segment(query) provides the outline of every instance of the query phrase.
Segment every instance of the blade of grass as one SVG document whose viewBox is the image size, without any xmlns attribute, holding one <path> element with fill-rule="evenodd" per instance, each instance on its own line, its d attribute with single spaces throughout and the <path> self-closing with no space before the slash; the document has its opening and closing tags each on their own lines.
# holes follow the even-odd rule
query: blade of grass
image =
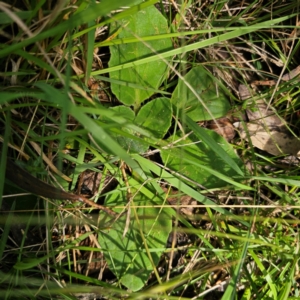
<svg viewBox="0 0 300 300">
<path fill-rule="evenodd" d="M 259 30 L 266 28 L 270 29 L 276 24 L 290 19 L 296 16 L 296 14 L 291 14 L 291 15 L 272 20 L 267 21 L 250 26 L 246 27 L 242 27 L 215 37 L 198 42 L 165 52 L 158 55 L 157 54 L 132 62 L 108 68 L 93 72 L 92 73 L 93 76 L 102 74 L 109 73 L 120 70 L 152 62 L 162 58 L 166 58 L 181 54 L 187 53 L 187 52 L 207 47 L 217 43 L 223 42 L 246 34 Z M 1 56 L 1 50 L 0 53 Z"/>
<path fill-rule="evenodd" d="M 201 203 L 205 205 L 215 205 L 216 203 L 206 197 L 205 197 L 198 192 L 196 191 L 168 172 L 155 165 L 155 164 L 148 160 L 138 155 L 133 154 L 132 157 L 141 165 L 142 169 L 144 164 L 149 170 L 150 170 L 161 178 L 162 178 L 181 191 L 187 195 L 191 196 L 193 198 Z M 230 213 L 226 209 L 217 207 L 213 207 L 214 210 L 234 219 L 234 214 Z M 239 221 L 245 226 L 249 227 L 250 225 L 249 223 L 244 221 Z"/>
<path fill-rule="evenodd" d="M 15 206 L 16 202 L 14 201 L 11 207 L 9 212 L 6 212 L 7 217 L 5 217 L 5 225 L 1 235 L 0 244 L 0 260 L 2 260 L 4 251 L 7 244 L 7 241 L 9 234 L 11 226 L 16 220 L 16 218 L 13 218 L 14 214 Z M 4 218 L 4 213 L 3 216 Z M 1 224 L 2 226 L 2 223 Z"/>
<path fill-rule="evenodd" d="M 6 170 L 7 151 L 8 149 L 9 139 L 11 131 L 11 115 L 9 111 L 6 116 L 6 123 L 4 135 L 3 144 L 1 154 L 0 176 L 0 209 L 2 206 L 2 197 L 4 189 L 5 176 Z"/>
<path fill-rule="evenodd" d="M 244 173 L 233 159 L 227 154 L 223 148 L 218 145 L 205 131 L 204 129 L 199 126 L 187 116 L 185 116 L 185 121 L 187 125 L 199 139 L 204 141 L 204 143 L 208 145 L 212 151 L 214 151 L 220 158 L 224 160 L 224 162 L 242 176 L 244 176 Z"/>
<path fill-rule="evenodd" d="M 249 249 L 249 252 L 256 264 L 259 268 L 262 273 L 263 273 L 264 277 L 264 278 L 267 282 L 270 288 L 272 295 L 269 294 L 268 296 L 270 296 L 274 299 L 278 299 L 277 288 L 278 288 L 275 283 L 275 281 L 272 277 L 269 271 L 267 270 L 266 269 L 263 263 L 256 253 L 251 249 Z"/>
<path fill-rule="evenodd" d="M 77 33 L 72 36 L 72 39 L 77 38 L 84 34 L 85 34 L 91 30 L 95 29 L 102 26 L 107 25 L 118 20 L 125 18 L 134 14 L 147 7 L 156 3 L 158 1 L 156 0 L 151 0 L 144 2 L 134 6 L 130 7 L 127 9 L 117 14 L 113 15 L 113 17 L 111 18 L 106 19 L 106 20 L 91 27 L 83 30 Z M 127 6 L 130 6 L 129 0 Z M 136 2 L 134 0 L 132 1 Z"/>
<path fill-rule="evenodd" d="M 252 176 L 251 179 L 261 181 L 265 181 L 269 182 L 280 183 L 291 186 L 295 186 L 300 187 L 300 180 L 296 180 L 287 178 L 278 178 L 270 177 L 264 176 L 266 177 L 260 176 Z"/>
<path fill-rule="evenodd" d="M 88 31 L 86 38 L 87 42 L 85 44 L 86 49 L 86 53 L 83 53 L 83 57 L 86 57 L 86 67 L 85 78 L 86 86 L 90 76 L 91 78 L 92 65 L 94 57 L 94 52 L 95 44 L 94 46 L 95 38 L 95 29 Z M 88 27 L 92 27 L 95 22 L 96 21 L 92 21 L 87 24 Z"/>
<path fill-rule="evenodd" d="M 278 300 L 284 300 L 291 299 L 289 296 L 291 292 L 292 287 L 292 283 L 294 280 L 296 268 L 297 268 L 299 259 L 299 253 L 295 253 L 296 257 L 294 258 L 292 266 L 289 269 L 288 279 L 286 281 L 283 288 L 282 288 L 280 293 L 278 296 Z M 296 252 L 300 251 L 299 250 L 298 248 Z"/>
<path fill-rule="evenodd" d="M 122 6 L 129 6 L 136 1 L 134 0 L 123 0 L 113 1 L 107 0 L 97 4 L 92 4 L 85 10 L 73 16 L 69 19 L 46 31 L 40 33 L 31 38 L 25 39 L 24 40 L 7 47 L 7 46 L 0 51 L 0 58 L 14 53 L 17 49 L 21 49 L 31 44 L 44 39 L 54 36 L 58 35 L 72 29 L 77 26 L 87 23 L 100 17 L 108 14 L 112 11 Z M 139 4 L 134 8 L 139 9 Z"/>
<path fill-rule="evenodd" d="M 66 95 L 64 98 L 62 94 L 52 87 L 42 82 L 39 82 L 35 85 L 44 90 L 47 96 L 47 101 L 56 103 L 60 106 L 63 104 L 65 108 L 68 112 L 71 115 L 91 133 L 96 141 L 98 142 L 100 147 L 104 149 L 110 153 L 114 153 L 118 157 L 123 160 L 135 171 L 143 178 L 146 178 L 142 170 L 135 160 L 134 161 L 126 151 L 122 148 L 119 145 L 104 129 L 87 115 L 84 112 L 81 107 L 76 106 L 76 105 L 71 103 Z"/>
</svg>

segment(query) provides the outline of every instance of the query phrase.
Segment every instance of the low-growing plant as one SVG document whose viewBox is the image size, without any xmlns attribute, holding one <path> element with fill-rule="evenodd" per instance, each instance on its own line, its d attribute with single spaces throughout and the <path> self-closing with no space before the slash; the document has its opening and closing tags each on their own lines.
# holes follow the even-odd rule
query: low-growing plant
<svg viewBox="0 0 300 300">
<path fill-rule="evenodd" d="M 218 118 L 231 116 L 244 124 L 243 110 L 252 109 L 250 101 L 242 103 L 238 93 L 238 85 L 247 85 L 273 69 L 274 60 L 280 59 L 285 70 L 293 69 L 299 44 L 296 38 L 298 3 L 251 3 L 245 7 L 240 2 L 158 1 L 61 1 L 55 3 L 45 1 L 17 1 L 13 4 L 0 2 L 1 48 L 1 141 L 0 192 L 2 196 L 2 231 L 0 247 L 1 269 L 0 288 L 7 298 L 56 298 L 75 299 L 82 295 L 91 298 L 192 299 L 291 299 L 298 296 L 298 215 L 296 209 L 299 183 L 296 165 L 288 170 L 274 157 L 251 146 L 251 140 L 235 139 L 230 143 L 206 125 L 211 120 L 219 128 Z M 20 194 L 18 183 L 25 178 L 17 174 L 14 180 L 5 179 L 6 157 L 24 160 L 20 164 L 31 174 L 54 186 L 79 193 L 91 186 L 93 199 L 110 210 L 104 211 L 85 205 L 82 200 L 75 203 Z M 294 80 L 282 83 L 278 81 L 273 93 L 270 86 L 261 93 L 254 90 L 252 100 L 257 102 L 268 94 L 274 101 L 273 110 L 289 124 L 290 133 L 294 130 L 298 90 Z M 292 42 L 284 42 L 283 36 L 289 36 Z M 94 179 L 86 179 L 91 172 Z"/>
</svg>

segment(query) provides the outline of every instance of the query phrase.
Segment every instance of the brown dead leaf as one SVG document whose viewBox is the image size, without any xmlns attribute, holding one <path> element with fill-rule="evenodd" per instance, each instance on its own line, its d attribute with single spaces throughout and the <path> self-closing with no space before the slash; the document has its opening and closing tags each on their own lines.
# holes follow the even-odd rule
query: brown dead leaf
<svg viewBox="0 0 300 300">
<path fill-rule="evenodd" d="M 297 138 L 289 136 L 286 132 L 281 132 L 277 127 L 277 130 L 273 128 L 267 128 L 259 124 L 251 123 L 247 123 L 247 131 L 243 130 L 240 130 L 240 135 L 242 139 L 247 139 L 247 133 L 250 137 L 252 145 L 259 149 L 263 150 L 275 156 L 286 154 L 297 155 L 300 149 L 300 142 Z"/>
<path fill-rule="evenodd" d="M 228 141 L 231 141 L 235 136 L 235 129 L 234 127 L 228 118 L 224 117 L 216 120 L 212 120 L 207 123 L 207 128 L 213 130 L 224 138 Z"/>
<path fill-rule="evenodd" d="M 276 111 L 268 107 L 264 100 L 260 99 L 256 101 L 256 102 L 253 108 L 247 110 L 247 115 L 250 122 L 246 124 L 247 130 L 245 131 L 243 127 L 239 125 L 240 134 L 241 138 L 246 139 L 249 137 L 253 145 L 254 146 L 271 154 L 276 156 L 286 154 L 297 155 L 300 149 L 300 142 L 298 138 L 291 136 L 284 123 L 276 114 Z M 241 99 L 244 100 L 250 97 L 253 92 L 250 88 L 240 84 L 239 90 Z"/>
<path fill-rule="evenodd" d="M 256 103 L 254 108 L 248 109 L 246 111 L 249 121 L 253 123 L 259 124 L 263 126 L 265 125 L 269 128 L 274 128 L 276 131 L 276 127 L 280 128 L 284 127 L 284 123 L 276 114 L 276 112 L 271 109 L 267 109 L 267 105 L 265 104 L 263 100 L 258 100 Z"/>
</svg>

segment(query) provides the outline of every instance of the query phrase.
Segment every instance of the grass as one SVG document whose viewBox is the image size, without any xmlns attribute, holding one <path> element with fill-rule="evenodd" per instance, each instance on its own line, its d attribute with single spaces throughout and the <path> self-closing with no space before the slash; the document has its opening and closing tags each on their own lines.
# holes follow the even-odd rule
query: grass
<svg viewBox="0 0 300 300">
<path fill-rule="evenodd" d="M 265 99 L 283 121 L 291 136 L 298 137 L 298 77 L 287 81 L 276 81 L 298 66 L 299 40 L 297 36 L 299 5 L 298 1 L 281 3 L 262 1 L 242 4 L 238 1 L 223 2 L 175 1 L 104 1 L 100 3 L 81 1 L 62 1 L 55 4 L 45 0 L 40 2 L 17 1 L 13 4 L 0 3 L 1 42 L 0 46 L 1 74 L 0 110 L 1 138 L 0 192 L 2 196 L 0 259 L 0 288 L 3 298 L 77 299 L 80 293 L 88 299 L 295 299 L 299 297 L 299 216 L 298 212 L 299 166 L 281 161 L 286 155 L 276 156 L 259 149 L 238 135 L 229 143 L 207 127 L 209 121 L 225 116 L 229 119 L 240 119 L 246 109 L 252 109 L 260 99 Z M 14 182 L 5 179 L 5 168 L 7 156 L 15 161 L 33 175 L 54 186 L 80 194 L 86 192 L 93 201 L 103 202 L 118 214 L 117 218 L 83 204 L 39 197 L 18 188 L 18 176 Z M 239 99 L 238 87 L 241 83 L 253 87 L 253 103 Z M 275 80 L 276 85 L 253 86 L 253 81 Z"/>
</svg>

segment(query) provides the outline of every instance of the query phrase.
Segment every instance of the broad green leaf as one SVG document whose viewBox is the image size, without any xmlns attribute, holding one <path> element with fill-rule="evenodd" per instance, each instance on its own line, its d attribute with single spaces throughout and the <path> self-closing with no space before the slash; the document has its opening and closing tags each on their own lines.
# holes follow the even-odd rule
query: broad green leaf
<svg viewBox="0 0 300 300">
<path fill-rule="evenodd" d="M 184 109 L 187 115 L 194 121 L 210 120 L 214 118 L 218 118 L 224 116 L 230 108 L 230 105 L 225 95 L 222 90 L 218 89 L 213 80 L 208 74 L 204 67 L 199 66 L 192 69 L 184 76 L 183 81 L 181 78 L 172 95 L 171 101 L 180 109 Z M 194 90 L 193 92 L 187 84 L 191 86 Z M 197 97 L 197 94 L 200 98 L 200 101 Z"/>
<path fill-rule="evenodd" d="M 119 222 L 114 222 L 111 228 L 99 231 L 99 242 L 103 250 L 110 269 L 116 276 L 121 284 L 133 291 L 140 290 L 145 284 L 154 268 L 158 263 L 161 256 L 166 246 L 167 239 L 172 227 L 172 222 L 168 215 L 159 209 L 150 207 L 152 204 L 156 204 L 140 193 L 134 197 L 131 203 L 133 205 L 149 206 L 146 208 L 131 208 L 131 218 L 130 223 L 126 226 L 126 214 L 117 221 Z M 125 196 L 120 193 L 116 192 L 107 199 L 106 204 L 124 205 Z M 128 225 L 128 230 L 123 238 L 125 229 Z"/>
<path fill-rule="evenodd" d="M 226 33 L 214 36 L 214 37 L 202 40 L 199 42 L 194 43 L 161 53 L 160 58 L 168 58 L 177 55 L 181 54 L 185 54 L 190 51 L 197 50 L 225 41 L 256 31 L 260 29 L 266 28 L 271 29 L 274 25 L 289 19 L 297 15 L 298 14 L 290 14 L 290 15 L 275 19 L 273 19 L 253 25 L 249 26 L 234 28 L 225 28 Z M 153 62 L 158 58 L 155 54 L 145 58 L 141 58 L 137 60 L 105 69 L 98 70 L 93 72 L 92 75 L 94 76 L 106 73 L 134 67 Z M 217 32 L 218 31 L 213 30 L 213 32 Z M 0 55 L 1 57 L 1 50 Z"/>
<path fill-rule="evenodd" d="M 196 123 L 191 120 L 192 119 L 187 116 L 186 115 L 185 120 L 186 124 L 193 133 L 197 136 L 198 140 L 202 140 L 205 144 L 209 146 L 211 151 L 212 151 L 219 157 L 229 166 L 239 174 L 244 177 L 244 172 L 237 164 L 215 140 L 208 134 L 207 135 L 207 130 L 201 127 Z"/>
<path fill-rule="evenodd" d="M 154 53 L 159 53 L 170 50 L 172 46 L 171 38 L 164 38 L 160 40 L 144 42 L 142 40 L 144 36 L 164 34 L 168 32 L 167 21 L 154 6 L 150 6 L 138 12 L 111 25 L 110 31 L 110 35 L 118 33 L 118 38 L 121 39 L 131 37 L 139 37 L 140 41 L 136 43 L 126 44 L 122 44 L 110 46 L 111 56 L 109 63 L 110 67 L 121 65 L 125 63 L 150 56 Z M 113 92 L 120 101 L 126 105 L 134 105 L 135 108 L 138 108 L 142 102 L 154 93 L 146 88 L 157 89 L 166 75 L 167 67 L 164 61 L 157 57 L 155 61 L 142 66 L 138 66 L 110 73 L 111 78 L 131 84 L 138 84 L 144 87 L 140 89 L 127 85 L 120 85 L 116 83 L 112 83 L 111 87 Z"/>
<path fill-rule="evenodd" d="M 134 0 L 136 1 L 132 1 L 131 4 L 132 5 L 137 5 L 145 1 L 143 0 Z"/>
<path fill-rule="evenodd" d="M 119 117 L 123 117 L 128 120 L 128 123 L 133 123 L 134 124 L 148 132 L 148 137 L 152 137 L 155 139 L 162 139 L 167 132 L 171 124 L 172 116 L 172 109 L 170 99 L 166 98 L 158 98 L 151 101 L 142 107 L 136 116 L 131 108 L 124 106 L 119 106 L 108 109 L 114 111 Z M 141 140 L 128 137 L 125 133 L 141 138 L 140 133 L 128 127 L 128 124 L 124 124 L 118 131 L 118 133 L 111 131 L 112 136 L 114 137 L 122 148 L 132 153 L 144 153 L 149 147 L 146 136 L 141 142 Z M 108 126 L 111 121 L 108 117 L 102 115 L 102 119 L 107 122 Z M 114 122 L 111 126 L 117 126 Z M 119 132 L 121 128 L 122 133 Z"/>
<path fill-rule="evenodd" d="M 187 138 L 180 140 L 182 135 L 178 132 L 167 141 L 174 144 L 173 149 L 163 149 L 161 152 L 161 156 L 165 164 L 171 169 L 178 172 L 203 185 L 207 188 L 225 187 L 224 186 L 229 184 L 213 174 L 216 171 L 231 179 L 234 176 L 239 175 L 225 163 L 223 159 L 217 156 L 206 144 L 201 141 L 193 134 L 189 135 Z M 206 129 L 208 135 L 212 137 L 218 144 L 234 161 L 237 165 L 242 166 L 242 163 L 229 143 L 220 136 L 214 132 Z M 212 173 L 206 168 L 212 169 Z M 171 150 L 172 155 L 169 154 Z M 202 164 L 203 168 L 200 168 Z M 175 141 L 179 140 L 179 142 Z"/>
<path fill-rule="evenodd" d="M 170 99 L 166 98 L 156 98 L 143 106 L 138 113 L 137 117 L 135 119 L 134 123 L 146 129 L 152 133 L 154 138 L 160 139 L 164 137 L 170 127 L 172 118 L 172 109 Z"/>
<path fill-rule="evenodd" d="M 119 134 L 117 133 L 111 132 L 112 137 L 114 137 L 120 146 L 127 151 L 131 152 L 132 153 L 143 153 L 148 149 L 148 145 L 146 143 L 142 143 L 137 140 L 132 139 L 124 135 Z M 111 110 L 118 113 L 118 115 L 128 119 L 129 122 L 133 123 L 133 121 L 135 117 L 133 110 L 128 107 L 124 106 L 117 106 L 109 109 Z M 124 132 L 126 132 L 132 135 L 137 135 L 139 134 L 134 131 L 135 130 L 128 128 L 125 123 L 124 126 L 120 128 Z M 108 119 L 104 117 L 103 119 Z"/>
</svg>

